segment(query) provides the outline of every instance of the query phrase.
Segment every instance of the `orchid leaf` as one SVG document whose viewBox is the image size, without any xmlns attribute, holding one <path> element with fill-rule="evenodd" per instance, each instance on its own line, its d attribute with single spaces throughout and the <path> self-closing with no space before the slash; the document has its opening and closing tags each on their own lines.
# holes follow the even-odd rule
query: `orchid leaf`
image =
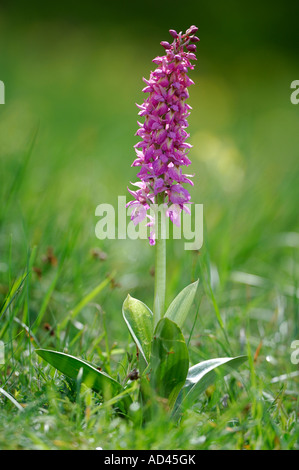
<svg viewBox="0 0 299 470">
<path fill-rule="evenodd" d="M 159 397 L 167 398 L 169 407 L 172 408 L 179 393 L 185 382 L 187 376 L 189 364 L 189 356 L 187 347 L 182 333 L 178 325 L 171 320 L 165 317 L 158 322 L 152 343 L 151 361 L 150 364 L 151 374 L 150 381 L 153 388 Z"/>
<path fill-rule="evenodd" d="M 146 364 L 148 366 L 151 348 L 151 343 L 153 335 L 153 314 L 149 308 L 142 302 L 128 295 L 123 304 L 122 312 L 124 319 L 136 345 Z"/>
<path fill-rule="evenodd" d="M 190 407 L 196 401 L 200 394 L 206 390 L 216 379 L 227 374 L 238 367 L 247 360 L 247 356 L 238 356 L 233 358 L 218 358 L 204 361 L 193 366 L 189 369 L 185 384 L 179 394 L 174 408 L 176 416 L 184 408 Z"/>
<path fill-rule="evenodd" d="M 199 280 L 191 284 L 186 287 L 177 295 L 168 308 L 165 314 L 165 316 L 177 324 L 181 329 L 187 317 L 193 302 L 195 296 Z"/>
<path fill-rule="evenodd" d="M 76 380 L 81 369 L 82 372 L 81 382 L 96 392 L 100 393 L 106 401 L 110 399 L 115 395 L 125 390 L 124 389 L 121 384 L 106 373 L 99 370 L 85 361 L 70 355 L 57 351 L 42 349 L 35 349 L 36 353 L 47 362 L 65 375 Z M 129 403 L 128 399 L 131 401 L 127 395 L 123 401 L 127 406 Z"/>
</svg>

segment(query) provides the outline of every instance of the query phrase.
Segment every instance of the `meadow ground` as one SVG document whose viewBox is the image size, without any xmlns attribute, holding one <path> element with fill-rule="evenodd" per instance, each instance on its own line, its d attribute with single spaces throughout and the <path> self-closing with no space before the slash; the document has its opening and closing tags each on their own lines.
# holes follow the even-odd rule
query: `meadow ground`
<svg viewBox="0 0 299 470">
<path fill-rule="evenodd" d="M 137 31 L 125 25 L 95 27 L 58 20 L 16 23 L 4 15 L 0 21 L 1 71 L 6 88 L 6 104 L 0 106 L 0 306 L 0 339 L 5 345 L 5 362 L 0 368 L 0 449 L 213 449 L 298 449 L 298 386 L 299 376 L 294 341 L 299 340 L 298 313 L 299 230 L 298 221 L 299 187 L 298 183 L 299 107 L 290 103 L 290 82 L 298 77 L 293 52 L 264 43 L 230 54 L 215 39 L 212 45 L 205 39 L 198 48 L 198 64 L 192 76 L 195 82 L 189 101 L 193 109 L 190 119 L 191 173 L 195 174 L 191 200 L 204 205 L 204 245 L 198 252 L 184 250 L 182 240 L 169 241 L 167 245 L 167 305 L 184 286 L 197 279 L 201 280 L 192 314 L 183 332 L 190 343 L 190 364 L 214 357 L 247 354 L 248 360 L 237 373 L 211 386 L 177 425 L 162 409 L 153 422 L 141 427 L 133 414 L 129 420 L 118 417 L 110 406 L 102 405 L 98 395 L 68 379 L 38 358 L 34 350 L 37 346 L 64 351 L 87 360 L 122 379 L 125 375 L 122 360 L 134 347 L 122 317 L 121 306 L 128 293 L 152 306 L 154 251 L 145 240 L 98 240 L 95 235 L 95 207 L 102 202 L 117 205 L 117 195 L 127 195 L 126 186 L 136 178 L 136 169 L 129 166 L 133 162 L 137 113 L 135 102 L 142 102 L 142 76 L 147 77 L 152 67 L 151 59 L 160 53 L 161 27 L 153 30 L 145 21 L 143 41 L 141 25 Z M 113 271 L 114 279 L 96 295 L 88 296 Z"/>
</svg>

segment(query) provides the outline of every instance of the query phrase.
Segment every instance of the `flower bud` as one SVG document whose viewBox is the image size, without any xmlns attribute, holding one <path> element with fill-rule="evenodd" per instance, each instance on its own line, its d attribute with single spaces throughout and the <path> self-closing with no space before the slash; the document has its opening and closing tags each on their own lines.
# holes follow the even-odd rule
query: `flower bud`
<svg viewBox="0 0 299 470">
<path fill-rule="evenodd" d="M 175 38 L 179 37 L 178 36 L 178 33 L 174 30 L 170 29 L 172 30 L 169 30 L 169 32 L 171 35 L 172 36 Z"/>
<path fill-rule="evenodd" d="M 196 50 L 196 45 L 192 44 L 190 44 L 186 46 L 186 48 L 188 51 L 195 52 Z"/>
<path fill-rule="evenodd" d="M 170 50 L 171 46 L 167 41 L 161 41 L 160 43 L 164 49 L 168 50 L 169 48 Z"/>
<path fill-rule="evenodd" d="M 196 33 L 198 31 L 198 27 L 197 27 L 193 25 L 186 31 L 187 36 L 188 35 L 190 35 Z"/>
</svg>

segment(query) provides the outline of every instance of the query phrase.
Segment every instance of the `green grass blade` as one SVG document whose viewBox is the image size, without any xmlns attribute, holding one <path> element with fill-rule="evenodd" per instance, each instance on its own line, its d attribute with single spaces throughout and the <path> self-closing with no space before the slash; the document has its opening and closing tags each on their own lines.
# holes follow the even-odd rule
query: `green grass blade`
<svg viewBox="0 0 299 470">
<path fill-rule="evenodd" d="M 114 273 L 112 273 L 83 298 L 64 320 L 63 320 L 59 326 L 60 330 L 64 328 L 69 320 L 75 319 L 84 307 L 94 299 L 110 282 L 114 275 Z"/>
<path fill-rule="evenodd" d="M 25 280 L 28 275 L 28 273 L 23 274 L 25 275 L 19 277 L 14 283 L 0 310 L 0 319 L 5 313 L 19 292 L 22 288 Z"/>
<path fill-rule="evenodd" d="M 39 124 L 33 133 L 29 146 L 27 150 L 24 154 L 24 157 L 17 170 L 13 181 L 5 197 L 6 204 L 2 205 L 1 204 L 0 221 L 0 225 L 4 220 L 7 213 L 10 207 L 10 204 L 13 199 L 16 199 L 18 193 L 19 193 L 22 183 L 25 179 L 24 176 L 35 145 L 39 129 Z"/>
<path fill-rule="evenodd" d="M 11 395 L 2 388 L 0 386 L 0 393 L 10 400 L 19 410 L 23 412 L 24 410 L 24 409 Z"/>
<path fill-rule="evenodd" d="M 60 274 L 60 268 L 59 268 L 56 273 L 48 289 L 44 298 L 39 312 L 37 317 L 32 325 L 30 325 L 34 328 L 35 332 L 39 327 L 42 321 L 46 311 L 53 292 L 54 290 Z"/>
</svg>

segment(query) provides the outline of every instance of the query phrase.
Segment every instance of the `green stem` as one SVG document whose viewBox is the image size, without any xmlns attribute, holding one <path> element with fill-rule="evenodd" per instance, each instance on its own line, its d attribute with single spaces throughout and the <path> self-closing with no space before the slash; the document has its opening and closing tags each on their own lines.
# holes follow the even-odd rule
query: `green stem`
<svg viewBox="0 0 299 470">
<path fill-rule="evenodd" d="M 154 324 L 156 325 L 160 319 L 164 316 L 165 303 L 166 281 L 166 240 L 165 235 L 163 238 L 162 231 L 163 226 L 162 221 L 162 217 L 165 217 L 164 214 L 159 211 L 157 213 L 157 230 L 155 258 L 155 281 L 154 304 L 153 312 L 154 316 Z"/>
</svg>

